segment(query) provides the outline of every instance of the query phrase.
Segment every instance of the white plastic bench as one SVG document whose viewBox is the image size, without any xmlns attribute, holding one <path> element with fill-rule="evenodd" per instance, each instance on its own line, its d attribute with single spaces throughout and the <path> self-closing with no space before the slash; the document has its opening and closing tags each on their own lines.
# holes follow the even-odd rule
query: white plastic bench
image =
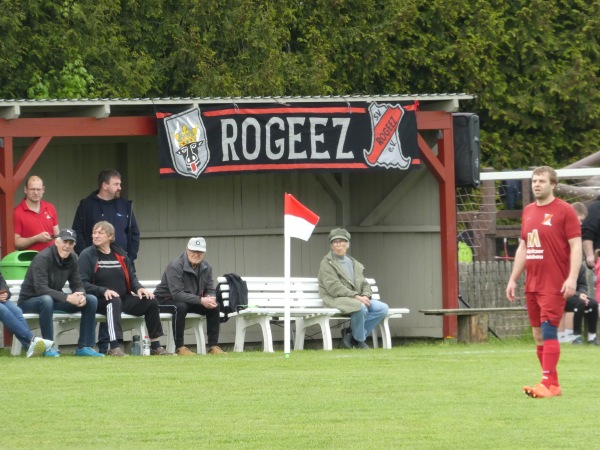
<svg viewBox="0 0 600 450">
<path fill-rule="evenodd" d="M 68 331 L 79 328 L 82 313 L 53 312 L 55 349 L 59 349 L 59 340 L 61 335 Z M 197 353 L 206 355 L 206 344 L 204 332 L 206 317 L 199 314 L 189 313 L 186 317 L 186 329 L 193 329 L 197 347 Z M 135 316 L 122 313 L 121 318 L 122 331 L 130 331 L 144 337 L 148 333 L 143 316 Z M 166 348 L 169 352 L 175 352 L 175 343 L 172 328 L 172 322 L 173 318 L 171 313 L 161 312 L 160 319 L 164 322 L 163 329 L 167 341 Z M 22 282 L 21 280 L 6 280 L 11 292 L 11 301 L 17 302 Z M 31 330 L 39 329 L 39 315 L 32 313 L 23 314 Z M 15 356 L 21 354 L 22 346 L 18 339 L 12 338 L 11 354 Z M 140 281 L 146 289 L 153 291 L 161 280 Z M 96 322 L 105 322 L 107 316 L 100 314 L 96 314 Z M 64 290 L 69 294 L 71 292 L 68 286 Z"/>
<path fill-rule="evenodd" d="M 282 320 L 285 312 L 285 279 L 281 277 L 241 277 L 246 281 L 248 288 L 248 308 L 228 315 L 236 320 L 236 330 L 234 352 L 242 352 L 244 347 L 246 330 L 251 326 L 260 325 L 263 336 L 263 348 L 265 352 L 273 352 L 273 344 L 270 323 L 274 320 Z M 290 281 L 290 317 L 295 321 L 295 331 L 294 350 L 303 350 L 307 328 L 317 324 L 321 330 L 324 350 L 332 350 L 332 338 L 330 324 L 330 320 L 349 320 L 351 315 L 342 313 L 338 309 L 326 307 L 319 296 L 318 278 L 302 278 L 292 277 Z M 392 348 L 391 335 L 389 328 L 389 320 L 393 318 L 400 318 L 409 313 L 409 309 L 403 308 L 390 308 L 387 316 L 373 331 L 372 335 L 374 348 L 378 346 L 377 328 L 381 333 L 383 348 L 388 349 Z M 228 299 L 229 286 L 225 277 L 219 277 L 217 281 L 223 294 L 223 299 Z M 379 300 L 379 291 L 374 279 L 368 279 L 372 289 L 374 299 Z"/>
</svg>

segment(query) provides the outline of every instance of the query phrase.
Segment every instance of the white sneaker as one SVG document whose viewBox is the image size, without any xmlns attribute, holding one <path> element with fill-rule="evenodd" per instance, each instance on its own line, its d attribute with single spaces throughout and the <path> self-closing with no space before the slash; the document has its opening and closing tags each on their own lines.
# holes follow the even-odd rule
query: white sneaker
<svg viewBox="0 0 600 450">
<path fill-rule="evenodd" d="M 45 351 L 47 351 L 51 349 L 54 345 L 54 341 L 43 339 L 45 346 Z"/>
<path fill-rule="evenodd" d="M 571 343 L 580 336 L 579 336 L 572 334 L 567 336 L 566 336 L 562 339 L 564 340 L 559 340 L 559 343 Z"/>
<path fill-rule="evenodd" d="M 30 345 L 27 351 L 27 358 L 40 356 L 46 351 L 46 345 L 43 339 L 38 337 L 36 337 L 30 344 Z"/>
</svg>

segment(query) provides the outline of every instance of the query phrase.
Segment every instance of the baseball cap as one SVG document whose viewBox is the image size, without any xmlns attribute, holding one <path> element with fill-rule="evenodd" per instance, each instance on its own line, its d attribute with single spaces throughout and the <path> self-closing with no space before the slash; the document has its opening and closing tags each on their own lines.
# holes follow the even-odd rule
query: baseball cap
<svg viewBox="0 0 600 450">
<path fill-rule="evenodd" d="M 58 237 L 59 238 L 64 241 L 70 240 L 76 242 L 76 233 L 74 230 L 65 228 L 65 229 L 60 230 Z"/>
<path fill-rule="evenodd" d="M 343 239 L 349 242 L 351 236 L 349 232 L 345 229 L 341 228 L 338 228 L 331 230 L 329 234 L 329 242 L 330 242 L 337 239 Z"/>
<path fill-rule="evenodd" d="M 204 238 L 200 237 L 194 237 L 189 240 L 187 247 L 188 249 L 194 251 L 206 252 L 206 242 Z"/>
</svg>

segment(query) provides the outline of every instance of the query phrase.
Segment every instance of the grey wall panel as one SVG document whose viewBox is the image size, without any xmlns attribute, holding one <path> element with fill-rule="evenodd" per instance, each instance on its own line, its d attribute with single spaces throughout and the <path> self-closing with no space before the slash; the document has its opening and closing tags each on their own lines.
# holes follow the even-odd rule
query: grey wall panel
<svg viewBox="0 0 600 450">
<path fill-rule="evenodd" d="M 134 201 L 134 208 L 142 233 L 141 247 L 136 265 L 140 279 L 159 279 L 168 261 L 181 254 L 189 236 L 205 235 L 208 245 L 206 259 L 213 265 L 215 276 L 230 272 L 249 276 L 284 275 L 283 208 L 283 193 L 290 192 L 322 218 L 308 243 L 293 238 L 291 248 L 291 272 L 293 276 L 317 276 L 320 260 L 328 250 L 327 232 L 338 225 L 339 217 L 347 217 L 353 237 L 351 251 L 367 268 L 367 275 L 377 279 L 384 299 L 393 307 L 408 307 L 413 312 L 404 319 L 390 322 L 395 336 L 423 336 L 441 333 L 441 321 L 418 314 L 418 308 L 441 306 L 441 267 L 439 225 L 439 202 L 437 181 L 427 173 L 387 211 L 385 217 L 371 227 L 359 227 L 360 223 L 408 176 L 404 173 L 392 172 L 356 173 L 328 178 L 342 198 L 335 198 L 314 174 L 303 173 L 227 175 L 194 179 L 160 179 L 158 175 L 158 155 L 153 138 L 137 138 L 128 143 L 112 139 L 86 141 L 71 139 L 53 140 L 32 171 L 44 178 L 47 191 L 44 198 L 57 206 L 61 226 L 70 226 L 79 200 L 97 188 L 96 175 L 102 168 L 113 167 L 122 172 L 126 196 Z M 230 323 L 223 326 L 223 342 L 233 342 L 234 328 Z M 260 339 L 259 331 L 249 334 L 249 339 Z M 14 198 L 17 202 L 22 198 L 22 186 Z M 340 207 L 349 209 L 347 215 L 338 213 Z"/>
</svg>

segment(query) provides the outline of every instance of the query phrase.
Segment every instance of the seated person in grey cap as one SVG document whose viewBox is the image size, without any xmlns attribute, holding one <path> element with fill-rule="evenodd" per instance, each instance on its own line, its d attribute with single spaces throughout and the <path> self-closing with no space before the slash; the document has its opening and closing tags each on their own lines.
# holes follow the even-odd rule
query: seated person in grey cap
<svg viewBox="0 0 600 450">
<path fill-rule="evenodd" d="M 76 240 L 76 233 L 70 229 L 62 229 L 56 239 L 54 244 L 39 252 L 33 259 L 26 273 L 19 296 L 18 305 L 26 313 L 38 313 L 42 337 L 47 340 L 53 340 L 53 312 L 58 310 L 63 312 L 72 313 L 81 312 L 80 333 L 77 348 L 75 352 L 75 356 L 84 356 L 103 357 L 103 354 L 96 352 L 93 348 L 95 341 L 97 297 L 86 294 L 77 266 L 77 256 L 73 251 Z M 43 354 L 47 356 L 60 356 L 56 350 L 50 348 Z M 72 293 L 68 294 L 62 291 L 68 281 Z"/>
<path fill-rule="evenodd" d="M 336 228 L 329 233 L 329 239 L 331 251 L 322 259 L 318 275 L 320 295 L 326 306 L 339 309 L 343 313 L 351 313 L 350 328 L 342 329 L 342 343 L 347 348 L 353 348 L 366 349 L 370 348 L 365 342 L 366 338 L 388 313 L 388 306 L 383 302 L 371 299 L 372 291 L 363 274 L 364 266 L 356 260 L 346 254 L 350 246 L 350 233 L 342 228 Z"/>
<path fill-rule="evenodd" d="M 214 286 L 211 267 L 204 259 L 206 248 L 206 240 L 201 237 L 195 237 L 190 239 L 183 254 L 169 263 L 154 293 L 163 311 L 173 312 L 174 316 L 173 325 L 173 331 L 175 338 L 176 354 L 184 356 L 195 355 L 184 344 L 185 319 L 188 312 L 196 313 L 206 316 L 207 326 L 207 342 L 209 354 L 221 354 L 225 352 L 218 346 L 220 319 L 220 310 L 216 298 L 216 291 Z M 167 307 L 171 307 L 172 311 Z"/>
</svg>

